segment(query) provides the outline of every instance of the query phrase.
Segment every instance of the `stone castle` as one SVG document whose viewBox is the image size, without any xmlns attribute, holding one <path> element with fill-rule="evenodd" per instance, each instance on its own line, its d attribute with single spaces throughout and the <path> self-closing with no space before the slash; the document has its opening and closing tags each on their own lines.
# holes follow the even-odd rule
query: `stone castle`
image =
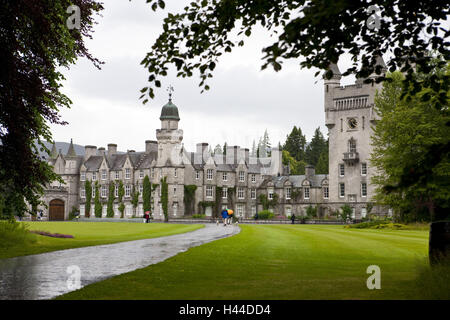
<svg viewBox="0 0 450 320">
<path fill-rule="evenodd" d="M 117 152 L 117 144 L 109 144 L 106 149 L 93 146 L 85 146 L 85 156 L 76 155 L 72 141 L 67 154 L 57 153 L 54 145 L 48 161 L 62 178 L 65 183 L 53 182 L 46 190 L 43 200 L 48 207 L 40 207 L 46 220 L 68 220 L 70 210 L 77 210 L 83 218 L 86 214 L 86 199 L 85 184 L 87 180 L 98 184 L 100 198 L 102 205 L 102 216 L 106 216 L 110 182 L 115 184 L 114 217 L 120 217 L 118 197 L 118 182 L 122 181 L 124 188 L 123 202 L 125 206 L 124 217 L 143 216 L 143 180 L 147 175 L 155 188 L 152 192 L 152 214 L 155 219 L 164 219 L 161 198 L 161 179 L 165 176 L 168 186 L 168 214 L 170 219 L 197 214 L 204 214 L 210 217 L 218 216 L 223 207 L 233 209 L 238 217 L 250 218 L 263 209 L 260 199 L 262 194 L 267 201 L 272 200 L 271 210 L 278 215 L 304 216 L 309 206 L 317 207 L 319 216 L 324 217 L 335 213 L 342 205 L 347 204 L 353 209 L 353 218 L 360 219 L 367 216 L 374 190 L 370 180 L 374 173 L 369 161 L 371 150 L 370 139 L 377 117 L 374 111 L 374 98 L 381 85 L 376 83 L 366 84 L 359 78 L 354 85 L 340 86 L 341 74 L 337 65 L 330 65 L 334 77 L 324 81 L 324 108 L 329 136 L 329 174 L 315 174 L 314 167 L 307 165 L 305 175 L 290 175 L 288 168 L 283 166 L 280 149 L 272 148 L 270 157 L 260 158 L 249 156 L 249 149 L 232 146 L 227 147 L 225 155 L 209 154 L 207 143 L 198 143 L 195 152 L 188 152 L 182 144 L 183 132 L 179 127 L 180 118 L 178 109 L 171 100 L 161 110 L 161 128 L 156 130 L 156 140 L 145 140 L 145 152 L 129 151 L 125 153 Z M 195 196 L 187 202 L 185 187 L 195 185 Z M 139 191 L 139 203 L 133 207 L 131 200 L 134 191 Z M 386 214 L 380 208 L 374 207 L 370 213 Z M 94 203 L 91 204 L 90 216 L 94 216 Z M 379 58 L 379 64 L 386 65 Z M 95 195 L 93 188 L 92 203 Z"/>
</svg>

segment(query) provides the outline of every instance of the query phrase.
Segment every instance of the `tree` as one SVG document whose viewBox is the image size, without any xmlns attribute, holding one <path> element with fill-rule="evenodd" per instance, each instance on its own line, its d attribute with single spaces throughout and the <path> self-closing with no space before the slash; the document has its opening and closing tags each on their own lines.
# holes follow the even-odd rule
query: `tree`
<svg viewBox="0 0 450 320">
<path fill-rule="evenodd" d="M 321 153 L 315 168 L 316 170 L 314 171 L 318 174 L 328 174 L 329 172 L 329 159 L 328 140 L 326 144 L 327 145 L 326 150 L 325 150 Z"/>
<path fill-rule="evenodd" d="M 408 99 L 402 96 L 404 75 L 398 71 L 387 76 L 393 81 L 383 83 L 383 90 L 375 96 L 375 109 L 380 118 L 376 125 L 372 139 L 372 143 L 374 147 L 371 157 L 371 164 L 376 167 L 378 174 L 371 180 L 376 186 L 376 202 L 392 207 L 401 220 L 430 220 L 443 219 L 449 216 L 450 190 L 450 169 L 449 152 L 440 151 L 437 146 L 450 145 L 450 113 L 437 110 L 434 106 L 437 98 L 433 90 L 425 89 Z M 426 74 L 419 68 L 416 76 L 420 78 L 433 76 L 441 79 L 450 74 L 450 64 L 445 68 L 438 68 Z M 411 177 L 406 184 L 404 178 L 408 172 Z M 434 157 L 434 165 L 429 164 Z"/>
<path fill-rule="evenodd" d="M 143 183 L 143 193 L 142 197 L 143 201 L 143 208 L 144 212 L 150 211 L 151 213 L 151 191 L 152 193 L 150 180 L 147 174 L 144 178 Z"/>
<path fill-rule="evenodd" d="M 223 155 L 226 155 L 227 144 L 225 141 L 223 148 Z"/>
<path fill-rule="evenodd" d="M 251 156 L 254 157 L 258 156 L 257 155 L 256 144 L 254 139 L 253 141 L 251 153 Z"/>
<path fill-rule="evenodd" d="M 90 181 L 88 180 L 86 180 L 85 185 L 85 194 L 86 198 L 85 209 L 85 215 L 86 217 L 90 217 L 91 202 L 92 196 L 92 185 Z"/>
<path fill-rule="evenodd" d="M 160 77 L 167 77 L 170 64 L 176 68 L 178 77 L 192 77 L 194 72 L 199 71 L 201 90 L 209 90 L 208 80 L 212 75 L 220 56 L 245 43 L 245 37 L 250 37 L 255 26 L 260 25 L 272 36 L 276 35 L 274 42 L 263 49 L 264 55 L 262 69 L 272 66 L 275 71 L 279 71 L 282 67 L 283 60 L 305 58 L 299 63 L 302 68 L 318 68 L 316 76 L 328 68 L 330 63 L 337 63 L 340 55 L 346 52 L 351 56 L 352 65 L 342 75 L 352 74 L 369 82 L 373 81 L 368 75 L 377 74 L 377 81 L 383 81 L 382 68 L 376 60 L 385 53 L 390 52 L 393 56 L 388 65 L 391 72 L 400 68 L 407 73 L 405 88 L 408 82 L 413 84 L 413 95 L 425 87 L 431 88 L 438 93 L 442 90 L 448 92 L 449 82 L 443 83 L 432 77 L 424 82 L 416 81 L 412 75 L 413 64 L 420 66 L 426 73 L 431 70 L 428 63 L 431 59 L 424 54 L 429 50 L 437 50 L 449 61 L 450 49 L 446 43 L 450 34 L 444 23 L 449 12 L 450 5 L 445 1 L 425 0 L 413 3 L 400 0 L 385 1 L 379 0 L 343 1 L 273 1 L 247 0 L 227 1 L 205 0 L 192 2 L 184 8 L 183 12 L 175 14 L 169 13 L 162 26 L 163 30 L 141 63 L 150 73 L 149 79 L 150 85 L 140 90 L 145 104 L 149 98 L 154 98 L 154 88 L 161 86 Z M 152 9 L 164 8 L 166 3 L 162 0 L 149 0 Z M 447 104 L 445 96 L 439 96 L 437 108 L 440 109 Z M 333 76 L 333 72 L 329 70 L 324 74 L 328 80 Z M 240 29 L 235 38 L 235 29 Z M 235 40 L 228 39 L 232 35 Z"/>
<path fill-rule="evenodd" d="M 348 219 L 351 219 L 353 211 L 351 207 L 349 205 L 345 204 L 346 205 L 341 206 L 341 212 L 339 213 L 339 217 L 345 221 Z"/>
<path fill-rule="evenodd" d="M 131 202 L 133 206 L 133 215 L 136 216 L 136 210 L 139 203 L 139 195 L 140 195 L 139 191 L 137 191 L 135 186 L 133 186 L 132 198 Z"/>
<path fill-rule="evenodd" d="M 292 175 L 300 175 L 305 174 L 305 170 L 306 164 L 304 161 L 298 161 L 291 156 L 287 150 L 282 150 L 282 161 L 283 165 L 289 165 L 290 173 Z"/>
<path fill-rule="evenodd" d="M 165 222 L 168 222 L 169 218 L 168 213 L 168 185 L 166 179 L 168 177 L 163 177 L 165 178 L 161 179 L 161 199 L 162 207 L 165 219 Z"/>
<path fill-rule="evenodd" d="M 306 163 L 312 165 L 316 167 L 319 159 L 321 155 L 324 151 L 328 152 L 328 147 L 327 142 L 324 138 L 322 132 L 320 131 L 320 127 L 318 127 L 315 131 L 314 135 L 311 141 L 306 148 L 305 155 L 305 157 Z"/>
<path fill-rule="evenodd" d="M 118 200 L 119 206 L 118 208 L 121 213 L 121 217 L 119 218 L 124 218 L 124 212 L 125 206 L 123 202 L 122 201 L 125 191 L 124 190 L 124 186 L 122 181 L 119 181 L 118 192 Z"/>
<path fill-rule="evenodd" d="M 94 209 L 95 217 L 100 218 L 102 217 L 102 205 L 100 201 L 99 188 L 99 186 L 98 181 L 96 181 L 95 186 L 95 192 L 94 205 Z"/>
<path fill-rule="evenodd" d="M 298 128 L 294 126 L 290 134 L 287 136 L 285 144 L 283 146 L 283 150 L 284 150 L 288 151 L 291 156 L 298 161 L 305 161 L 305 157 L 306 139 L 305 134 L 304 136 L 300 127 Z"/>
<path fill-rule="evenodd" d="M 2 66 L 0 77 L 0 169 L 0 201 L 5 204 L 4 212 L 10 215 L 20 215 L 27 211 L 27 203 L 33 207 L 37 205 L 46 185 L 55 180 L 62 181 L 53 171 L 50 165 L 39 157 L 39 150 L 50 152 L 44 145 L 44 140 L 52 141 L 49 124 L 66 124 L 58 113 L 60 108 L 70 107 L 71 101 L 60 90 L 64 77 L 60 70 L 71 65 L 81 56 L 87 57 L 97 68 L 102 63 L 91 56 L 85 47 L 84 38 L 91 38 L 94 16 L 103 9 L 100 3 L 92 0 L 62 0 L 57 2 L 46 0 L 35 2 L 19 0 L 17 1 L 2 1 L 0 5 L 0 59 Z M 78 5 L 81 14 L 79 28 L 69 28 L 66 23 L 70 15 L 66 11 L 70 5 Z"/>
<path fill-rule="evenodd" d="M 115 197 L 114 193 L 115 191 L 115 186 L 114 182 L 110 182 L 109 187 L 109 191 L 107 207 L 107 217 L 111 218 L 114 217 L 114 210 L 113 205 Z"/>
</svg>

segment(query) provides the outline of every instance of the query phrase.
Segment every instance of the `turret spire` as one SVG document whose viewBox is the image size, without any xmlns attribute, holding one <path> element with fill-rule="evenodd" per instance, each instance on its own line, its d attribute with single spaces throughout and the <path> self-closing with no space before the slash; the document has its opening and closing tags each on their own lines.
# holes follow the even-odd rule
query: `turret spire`
<svg viewBox="0 0 450 320">
<path fill-rule="evenodd" d="M 76 157 L 76 153 L 74 149 L 73 142 L 72 138 L 70 144 L 67 154 L 65 155 L 71 157 Z"/>
<path fill-rule="evenodd" d="M 172 94 L 174 90 L 173 86 L 172 85 L 169 85 L 168 89 L 167 87 L 167 90 L 169 94 L 169 102 L 172 102 Z"/>
</svg>

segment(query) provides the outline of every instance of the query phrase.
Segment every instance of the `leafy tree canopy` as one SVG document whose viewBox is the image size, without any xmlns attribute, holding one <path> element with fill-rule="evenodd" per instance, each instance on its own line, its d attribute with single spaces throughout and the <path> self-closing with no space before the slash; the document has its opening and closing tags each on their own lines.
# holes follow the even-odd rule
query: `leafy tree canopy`
<svg viewBox="0 0 450 320">
<path fill-rule="evenodd" d="M 431 88 L 436 92 L 448 92 L 449 80 L 442 82 L 432 77 L 419 81 L 412 76 L 414 64 L 421 66 L 426 73 L 430 70 L 429 65 L 430 57 L 425 53 L 429 50 L 437 50 L 447 61 L 450 57 L 450 52 L 447 40 L 450 34 L 442 25 L 450 11 L 450 4 L 445 1 L 426 0 L 420 1 L 387 0 L 301 1 L 296 0 L 276 1 L 245 0 L 203 0 L 191 2 L 181 13 L 169 13 L 163 24 L 163 30 L 142 62 L 150 74 L 149 79 L 150 85 L 141 90 L 145 103 L 154 96 L 154 88 L 161 86 L 160 78 L 167 75 L 170 64 L 176 67 L 178 77 L 192 77 L 194 72 L 199 71 L 200 85 L 205 90 L 209 89 L 207 79 L 211 77 L 220 56 L 225 53 L 232 51 L 234 47 L 244 45 L 245 38 L 251 36 L 252 29 L 259 25 L 265 28 L 275 39 L 273 43 L 262 49 L 264 54 L 262 70 L 270 65 L 276 71 L 281 70 L 283 60 L 305 58 L 299 62 L 301 67 L 327 69 L 330 63 L 336 63 L 342 53 L 350 53 L 353 62 L 352 66 L 344 71 L 343 76 L 355 73 L 356 77 L 374 81 L 368 76 L 374 73 L 378 75 L 377 81 L 384 80 L 381 66 L 377 65 L 377 58 L 387 52 L 393 56 L 388 65 L 391 72 L 401 68 L 407 75 L 405 79 L 414 84 L 410 87 L 413 95 L 424 87 Z M 153 10 L 166 7 L 164 0 L 148 0 Z M 447 103 L 445 96 L 440 95 L 435 103 L 438 110 Z M 324 76 L 329 79 L 334 75 L 329 69 Z M 236 39 L 231 33 L 238 31 Z"/>
</svg>

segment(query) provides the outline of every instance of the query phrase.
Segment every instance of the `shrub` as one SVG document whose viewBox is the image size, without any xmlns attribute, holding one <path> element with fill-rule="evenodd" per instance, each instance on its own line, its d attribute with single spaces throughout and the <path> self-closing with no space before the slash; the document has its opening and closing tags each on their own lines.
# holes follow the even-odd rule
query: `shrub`
<svg viewBox="0 0 450 320">
<path fill-rule="evenodd" d="M 268 220 L 273 219 L 274 215 L 274 213 L 268 210 L 263 210 L 259 212 L 258 213 L 258 219 L 261 220 Z"/>
<path fill-rule="evenodd" d="M 192 218 L 195 219 L 201 219 L 206 218 L 206 215 L 204 214 L 196 214 L 192 215 Z"/>
<path fill-rule="evenodd" d="M 4 248 L 12 246 L 20 245 L 24 245 L 33 243 L 37 241 L 37 237 L 33 234 L 29 232 L 25 223 L 20 223 L 15 221 L 14 219 L 9 219 L 11 220 L 6 220 L 0 221 L 0 248 Z"/>
</svg>

